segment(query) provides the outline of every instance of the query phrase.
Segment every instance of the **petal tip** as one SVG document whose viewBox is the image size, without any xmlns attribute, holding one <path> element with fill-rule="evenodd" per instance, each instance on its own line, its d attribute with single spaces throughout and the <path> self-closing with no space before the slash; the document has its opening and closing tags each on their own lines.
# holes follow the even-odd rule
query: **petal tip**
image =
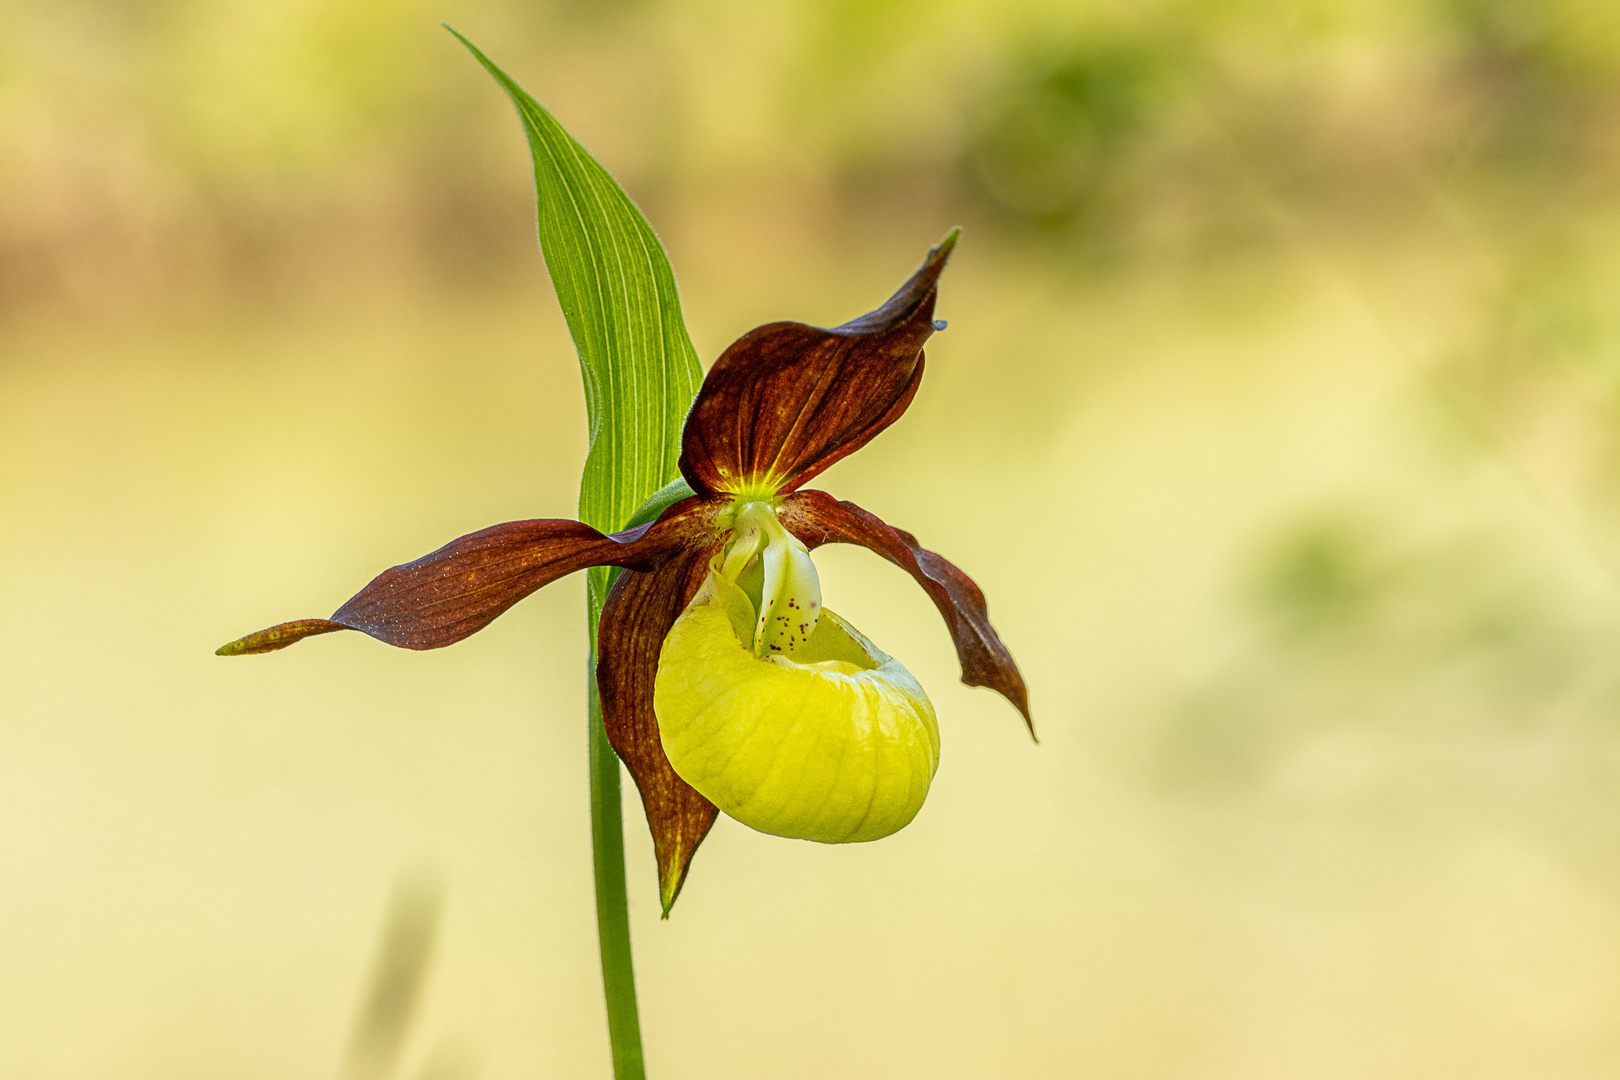
<svg viewBox="0 0 1620 1080">
<path fill-rule="evenodd" d="M 1024 722 L 1032 740 L 1036 745 L 1040 745 L 1040 740 L 1036 732 L 1028 702 L 1027 689 L 1020 675 L 1015 670 L 1011 681 L 1002 678 L 988 679 L 981 677 L 985 673 L 964 674 L 961 681 L 966 686 L 990 689 L 999 694 L 1017 710 Z"/>
<path fill-rule="evenodd" d="M 254 655 L 280 650 L 306 637 L 352 628 L 339 623 L 323 619 L 306 619 L 276 625 L 230 642 L 216 650 L 215 655 L 220 656 Z"/>
<path fill-rule="evenodd" d="M 684 885 L 690 863 L 689 858 L 685 865 L 659 865 L 659 887 L 661 910 L 661 919 L 667 921 Z"/>
<path fill-rule="evenodd" d="M 1019 712 L 1025 723 L 1033 742 L 1039 746 L 1040 740 L 1035 729 L 1032 715 L 1028 702 L 1027 688 L 1020 675 L 1016 687 L 1010 691 L 997 688 Z"/>
<path fill-rule="evenodd" d="M 926 305 L 930 331 L 934 329 L 932 319 L 932 303 L 939 279 L 956 245 L 961 231 L 958 226 L 930 250 L 922 264 L 904 284 L 880 307 L 836 328 L 836 332 L 854 335 L 881 335 L 894 332 Z"/>
</svg>

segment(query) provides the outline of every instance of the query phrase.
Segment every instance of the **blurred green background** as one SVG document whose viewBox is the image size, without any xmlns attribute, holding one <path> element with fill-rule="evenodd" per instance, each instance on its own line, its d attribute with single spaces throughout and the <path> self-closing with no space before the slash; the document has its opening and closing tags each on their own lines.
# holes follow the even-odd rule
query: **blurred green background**
<svg viewBox="0 0 1620 1080">
<path fill-rule="evenodd" d="M 1041 747 L 999 698 L 959 686 L 949 641 L 924 595 L 892 567 L 856 548 L 818 555 L 828 603 L 908 665 L 935 697 L 945 750 L 929 806 L 896 838 L 846 849 L 783 841 L 719 823 L 670 922 L 658 922 L 650 846 L 627 794 L 632 908 L 649 1062 L 656 1077 L 1612 1078 L 1620 1044 L 1620 15 L 1612 0 L 783 0 L 442 0 L 10 0 L 0 24 L 0 1075 L 35 1078 L 280 1078 L 336 1074 L 453 1079 L 607 1075 L 586 836 L 583 581 L 554 585 L 460 647 L 418 656 L 347 634 L 260 659 L 216 660 L 215 645 L 273 621 L 326 614 L 373 574 L 495 520 L 572 514 L 585 441 L 577 367 L 535 246 L 527 150 L 508 104 L 437 22 L 450 20 L 515 75 L 615 172 L 665 238 L 704 362 L 746 329 L 781 317 L 830 326 L 877 305 L 952 224 L 964 225 L 923 390 L 903 422 L 823 479 L 973 573 L 1030 682 Z M 426 964 L 415 1010 L 365 1006 L 372 972 L 413 971 Z"/>
</svg>

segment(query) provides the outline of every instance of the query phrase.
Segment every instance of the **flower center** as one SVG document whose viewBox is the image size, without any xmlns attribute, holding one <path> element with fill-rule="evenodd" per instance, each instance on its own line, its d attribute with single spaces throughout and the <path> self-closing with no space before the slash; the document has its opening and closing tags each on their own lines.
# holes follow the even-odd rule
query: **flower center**
<svg viewBox="0 0 1620 1080">
<path fill-rule="evenodd" d="M 806 546 L 783 527 L 771 502 L 761 500 L 734 502 L 733 532 L 716 569 L 721 580 L 740 589 L 752 605 L 752 612 L 734 612 L 732 618 L 745 645 L 752 648 L 756 656 L 794 655 L 807 644 L 817 625 L 821 609 L 821 595 L 818 576 Z"/>
</svg>

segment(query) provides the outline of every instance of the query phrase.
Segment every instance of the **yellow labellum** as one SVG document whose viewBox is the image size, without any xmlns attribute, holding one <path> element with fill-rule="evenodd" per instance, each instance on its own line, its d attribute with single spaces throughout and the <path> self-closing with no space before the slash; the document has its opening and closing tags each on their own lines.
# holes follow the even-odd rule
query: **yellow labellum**
<svg viewBox="0 0 1620 1080">
<path fill-rule="evenodd" d="M 757 656 L 743 638 L 752 638 L 755 606 L 742 590 L 713 573 L 663 641 L 653 698 L 663 747 L 676 773 L 727 814 L 758 831 L 824 842 L 864 842 L 887 836 L 910 822 L 922 805 L 938 763 L 939 736 L 933 707 L 912 675 L 839 617 L 823 608 L 809 641 L 788 656 Z"/>
</svg>

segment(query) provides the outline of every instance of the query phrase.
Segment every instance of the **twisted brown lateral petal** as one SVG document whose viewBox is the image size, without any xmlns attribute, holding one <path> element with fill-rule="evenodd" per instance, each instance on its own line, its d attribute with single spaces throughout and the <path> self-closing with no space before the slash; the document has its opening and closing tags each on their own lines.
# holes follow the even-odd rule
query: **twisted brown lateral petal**
<svg viewBox="0 0 1620 1080">
<path fill-rule="evenodd" d="M 391 568 L 374 579 L 327 620 L 313 619 L 280 624 L 230 643 L 218 650 L 220 655 L 240 655 L 275 651 L 309 636 L 347 629 L 360 631 L 392 645 L 417 650 L 445 647 L 477 632 L 525 596 L 567 574 L 592 566 L 613 565 L 644 571 L 652 570 L 685 546 L 706 543 L 713 530 L 714 509 L 696 498 L 674 505 L 656 522 L 609 536 L 579 522 L 560 518 L 504 523 L 464 536 L 413 562 Z"/>
<path fill-rule="evenodd" d="M 626 765 L 639 788 L 655 847 L 663 912 L 666 918 L 685 880 L 693 855 L 719 813 L 716 807 L 675 773 L 664 752 L 653 706 L 655 678 L 663 639 L 703 582 L 711 558 L 720 543 L 716 542 L 682 552 L 652 573 L 621 573 L 606 602 L 599 625 L 597 680 L 604 723 L 609 741 Z"/>
<path fill-rule="evenodd" d="M 684 426 L 680 470 L 697 493 L 734 492 L 758 486 L 788 492 L 862 446 L 906 411 L 922 374 L 922 345 L 932 333 L 937 280 L 956 241 L 953 232 L 883 307 L 830 331 L 787 321 L 755 328 L 730 346 L 709 372 Z"/>
<path fill-rule="evenodd" d="M 840 501 L 820 490 L 800 491 L 786 498 L 778 513 L 785 527 L 811 548 L 834 542 L 861 544 L 909 572 L 934 601 L 946 623 L 956 647 L 965 685 L 989 687 L 1003 695 L 1020 711 L 1034 736 L 1024 679 L 989 620 L 984 594 L 965 573 L 937 554 L 922 548 L 912 534 L 890 526 L 852 502 Z"/>
</svg>

